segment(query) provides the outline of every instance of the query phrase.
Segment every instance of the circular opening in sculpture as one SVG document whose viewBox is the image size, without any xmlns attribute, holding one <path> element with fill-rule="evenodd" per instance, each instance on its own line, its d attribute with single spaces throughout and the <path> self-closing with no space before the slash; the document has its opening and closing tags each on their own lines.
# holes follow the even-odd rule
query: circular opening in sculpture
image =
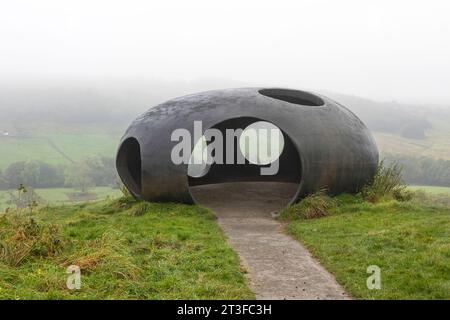
<svg viewBox="0 0 450 320">
<path fill-rule="evenodd" d="M 119 175 L 121 177 L 122 181 L 127 188 L 135 197 L 140 198 L 142 192 L 141 163 L 141 153 L 140 146 L 138 142 L 135 138 L 127 138 L 123 142 L 119 148 L 118 154 L 116 160 L 116 164 Z"/>
<path fill-rule="evenodd" d="M 262 89 L 257 92 L 263 95 L 275 99 L 280 100 L 291 103 L 306 106 L 324 106 L 324 100 L 318 96 L 310 93 L 298 90 L 282 89 L 272 88 L 274 89 Z"/>
<path fill-rule="evenodd" d="M 274 148 L 278 144 L 271 142 L 267 150 L 272 157 L 256 157 L 264 160 L 260 163 L 245 155 L 240 138 L 245 130 L 251 128 L 260 128 L 264 120 L 252 117 L 241 117 L 227 120 L 210 127 L 221 133 L 223 138 L 222 149 L 207 150 L 207 153 L 213 156 L 214 162 L 206 163 L 205 170 L 195 170 L 202 173 L 197 176 L 188 175 L 189 190 L 195 202 L 213 208 L 217 206 L 228 207 L 263 206 L 265 211 L 272 211 L 277 210 L 291 203 L 295 197 L 299 188 L 302 170 L 301 159 L 296 147 L 288 135 L 281 128 L 275 127 L 279 129 L 283 137 L 282 147 Z M 208 145 L 214 143 L 214 139 L 206 139 Z M 257 136 L 259 143 L 261 136 Z M 216 156 L 219 155 L 219 162 Z"/>
<path fill-rule="evenodd" d="M 264 165 L 268 165 L 278 160 L 284 148 L 284 136 L 280 129 L 272 123 L 265 121 L 257 121 L 247 126 L 243 131 L 239 139 L 239 150 L 248 161 L 253 164 Z"/>
<path fill-rule="evenodd" d="M 228 139 L 224 140 L 224 136 L 222 132 L 215 128 L 211 128 L 207 131 L 216 130 L 216 134 L 208 134 L 208 139 L 204 134 L 196 141 L 192 150 L 188 164 L 188 176 L 194 178 L 199 178 L 204 176 L 209 172 L 211 165 L 214 161 L 213 157 L 220 157 L 219 163 L 225 162 L 228 164 L 235 160 L 226 158 L 229 153 L 236 154 L 236 162 L 239 157 L 243 165 L 246 159 L 250 164 L 263 165 L 268 165 L 273 163 L 279 159 L 284 148 L 284 136 L 280 129 L 272 123 L 265 121 L 257 121 L 250 124 L 243 129 L 224 129 L 227 130 L 232 130 L 232 140 Z M 219 141 L 214 141 L 214 139 L 219 139 L 220 143 L 229 143 L 220 147 L 227 152 L 218 152 L 221 155 L 211 153 L 217 152 L 217 144 Z M 229 135 L 225 131 L 225 138 Z"/>
</svg>

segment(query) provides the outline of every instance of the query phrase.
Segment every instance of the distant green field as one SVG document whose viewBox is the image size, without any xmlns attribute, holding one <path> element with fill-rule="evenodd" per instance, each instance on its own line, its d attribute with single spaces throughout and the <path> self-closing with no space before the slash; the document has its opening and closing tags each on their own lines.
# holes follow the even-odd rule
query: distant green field
<svg viewBox="0 0 450 320">
<path fill-rule="evenodd" d="M 43 199 L 44 203 L 53 204 L 61 204 L 65 203 L 74 202 L 69 199 L 68 194 L 76 192 L 76 190 L 71 188 L 48 188 L 44 189 L 35 189 L 36 193 Z M 92 193 L 96 193 L 97 199 L 104 199 L 108 197 L 115 198 L 121 196 L 121 191 L 117 189 L 113 189 L 108 187 L 95 187 L 88 192 Z M 7 203 L 10 198 L 9 191 L 0 190 L 0 212 L 7 208 L 12 206 Z M 17 191 L 11 190 L 12 193 Z"/>
<path fill-rule="evenodd" d="M 27 160 L 38 160 L 52 164 L 70 164 L 70 159 L 77 161 L 87 157 L 98 156 L 114 157 L 116 152 L 119 140 L 127 125 L 73 124 L 54 124 L 37 123 L 23 129 L 17 130 L 9 124 L 2 124 L 0 127 L 10 130 L 10 136 L 0 136 L 0 170 L 5 169 L 10 163 Z M 373 133 L 379 149 L 381 153 L 401 154 L 415 156 L 423 156 L 438 159 L 450 159 L 450 124 L 438 118 L 430 118 L 434 128 L 426 131 L 426 138 L 421 140 L 404 138 L 396 134 L 376 132 Z"/>
<path fill-rule="evenodd" d="M 422 185 L 412 186 L 413 185 L 409 186 L 409 189 L 416 191 L 417 190 L 422 190 L 429 193 L 434 194 L 449 194 L 450 196 L 450 187 L 429 186 L 420 186 Z"/>
<path fill-rule="evenodd" d="M 426 139 L 410 139 L 402 137 L 400 135 L 378 132 L 373 132 L 373 134 L 379 149 L 382 153 L 399 154 L 414 156 L 422 156 L 437 159 L 443 159 L 450 160 L 450 127 L 449 122 L 434 118 L 429 119 L 432 123 L 434 129 L 426 130 Z"/>
<path fill-rule="evenodd" d="M 70 159 L 77 161 L 87 157 L 96 156 L 103 156 L 114 157 L 120 137 L 120 135 L 116 135 L 105 133 L 86 134 L 80 133 L 58 133 L 25 138 L 15 137 L 0 137 L 0 170 L 4 169 L 13 162 L 31 160 L 37 160 L 53 164 L 70 164 Z"/>
</svg>

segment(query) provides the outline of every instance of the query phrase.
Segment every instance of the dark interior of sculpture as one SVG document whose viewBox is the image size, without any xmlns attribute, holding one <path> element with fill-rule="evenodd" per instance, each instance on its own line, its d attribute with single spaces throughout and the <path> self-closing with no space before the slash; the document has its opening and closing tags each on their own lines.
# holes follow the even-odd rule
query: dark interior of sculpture
<svg viewBox="0 0 450 320">
<path fill-rule="evenodd" d="M 132 194 L 136 196 L 140 196 L 142 187 L 141 176 L 141 157 L 140 146 L 138 142 L 135 138 L 129 138 L 124 141 L 120 147 L 117 157 L 117 168 L 118 172 L 122 179 L 124 184 Z"/>
<path fill-rule="evenodd" d="M 301 180 L 301 162 L 299 154 L 293 143 L 287 134 L 283 132 L 284 142 L 284 147 L 279 158 L 279 168 L 277 173 L 273 175 L 262 175 L 260 171 L 261 167 L 269 167 L 270 165 L 261 165 L 250 163 L 246 158 L 244 164 L 238 164 L 237 159 L 239 150 L 239 142 L 237 137 L 235 137 L 233 154 L 234 158 L 233 164 L 212 164 L 206 174 L 200 177 L 188 177 L 191 194 L 196 201 L 201 197 L 196 197 L 198 190 L 203 190 L 207 185 L 209 189 L 214 184 L 214 193 L 220 193 L 222 188 L 223 192 L 227 194 L 223 201 L 231 200 L 228 197 L 233 197 L 233 193 L 242 193 L 245 188 L 245 193 L 253 192 L 252 197 L 260 196 L 265 198 L 265 202 L 272 197 L 279 197 L 280 193 L 290 201 L 295 195 Z M 243 117 L 226 120 L 211 127 L 221 131 L 223 137 L 226 137 L 226 129 L 244 129 L 251 124 L 263 120 L 251 117 Z M 224 142 L 223 153 L 223 159 L 227 158 L 227 151 Z"/>
</svg>

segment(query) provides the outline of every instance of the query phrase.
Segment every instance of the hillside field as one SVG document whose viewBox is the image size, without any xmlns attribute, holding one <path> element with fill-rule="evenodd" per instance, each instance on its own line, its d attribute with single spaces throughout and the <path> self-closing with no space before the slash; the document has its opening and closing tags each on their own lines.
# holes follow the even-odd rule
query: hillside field
<svg viewBox="0 0 450 320">
<path fill-rule="evenodd" d="M 0 239 L 3 249 L 0 255 L 0 299 L 253 299 L 254 295 L 247 286 L 245 272 L 236 254 L 228 245 L 226 239 L 209 210 L 193 205 L 145 203 L 123 198 L 68 205 L 46 206 L 32 213 L 25 209 L 0 215 Z M 287 232 L 303 243 L 310 251 L 336 278 L 355 299 L 450 299 L 450 253 L 448 243 L 450 228 L 450 209 L 446 207 L 385 200 L 375 204 L 364 201 L 358 197 L 344 194 L 335 198 L 336 206 L 331 209 L 329 216 L 309 220 L 299 219 L 286 222 Z M 67 275 L 66 269 L 71 264 L 81 268 L 81 290 L 69 290 L 66 286 Z M 381 290 L 371 290 L 366 287 L 367 269 L 371 264 L 381 268 Z"/>
<path fill-rule="evenodd" d="M 448 121 L 435 118 L 429 118 L 434 128 L 426 130 L 425 139 L 408 139 L 395 134 L 379 132 L 373 132 L 374 137 L 381 153 L 389 153 L 413 156 L 421 156 L 438 159 L 450 160 L 450 124 Z"/>
<path fill-rule="evenodd" d="M 4 250 L 0 250 L 0 299 L 211 299 L 253 299 L 254 295 L 247 286 L 243 269 L 236 254 L 228 245 L 225 237 L 215 221 L 215 217 L 207 210 L 196 206 L 169 204 L 138 203 L 130 199 L 122 199 L 72 205 L 44 207 L 30 216 L 27 210 L 0 215 L 0 243 Z M 72 290 L 67 287 L 67 266 L 77 265 L 81 271 L 81 288 Z"/>
<path fill-rule="evenodd" d="M 407 187 L 414 191 L 421 190 L 431 194 L 446 194 L 450 196 L 450 187 L 431 186 L 411 185 Z"/>
<path fill-rule="evenodd" d="M 115 155 L 120 138 L 119 134 L 115 135 L 104 133 L 87 134 L 67 133 L 49 134 L 37 135 L 33 137 L 0 137 L 0 170 L 4 169 L 10 164 L 18 161 L 37 160 L 55 165 L 66 165 L 71 164 L 72 160 L 76 162 L 85 158 L 95 156 L 101 156 L 114 157 Z"/>
<path fill-rule="evenodd" d="M 43 200 L 44 204 L 49 204 L 53 205 L 74 202 L 74 201 L 70 199 L 68 195 L 77 191 L 72 188 L 47 188 L 39 189 L 39 188 L 34 190 Z M 96 187 L 89 190 L 89 193 L 95 194 L 98 200 L 108 198 L 106 197 L 115 198 L 119 197 L 122 195 L 120 190 L 107 187 Z M 17 190 L 0 190 L 0 212 L 4 210 L 9 207 L 14 207 L 14 205 L 7 203 L 10 198 L 10 192 L 17 193 Z"/>
</svg>

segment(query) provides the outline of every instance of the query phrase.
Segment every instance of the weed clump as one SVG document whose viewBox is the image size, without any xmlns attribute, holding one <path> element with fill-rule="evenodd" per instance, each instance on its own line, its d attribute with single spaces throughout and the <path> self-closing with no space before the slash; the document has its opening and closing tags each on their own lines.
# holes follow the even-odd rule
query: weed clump
<svg viewBox="0 0 450 320">
<path fill-rule="evenodd" d="M 404 182 L 402 175 L 403 167 L 396 162 L 394 162 L 389 165 L 385 165 L 384 160 L 382 160 L 377 167 L 374 177 L 370 183 L 363 187 L 361 194 L 365 200 L 375 203 L 384 198 L 391 198 L 400 201 L 410 201 L 413 197 L 413 193 L 407 189 L 407 186 Z"/>
<path fill-rule="evenodd" d="M 63 243 L 60 228 L 56 225 L 52 224 L 48 225 L 43 225 L 38 223 L 32 218 L 14 214 L 10 214 L 0 217 L 0 261 L 10 266 L 18 266 L 26 260 L 32 257 L 50 257 L 55 255 L 62 249 Z"/>
<path fill-rule="evenodd" d="M 152 207 L 150 203 L 142 201 L 136 204 L 132 207 L 130 211 L 130 215 L 135 216 L 141 216 L 148 212 L 151 208 Z"/>
<path fill-rule="evenodd" d="M 323 217 L 329 215 L 329 210 L 336 205 L 336 200 L 335 200 L 327 195 L 325 190 L 319 190 L 319 191 L 308 196 L 303 199 L 298 203 L 290 206 L 284 209 L 281 213 L 281 217 L 288 220 L 301 219 L 311 219 Z"/>
<path fill-rule="evenodd" d="M 101 209 L 101 213 L 106 215 L 109 214 L 114 214 L 122 212 L 128 210 L 134 206 L 137 202 L 137 200 L 130 196 L 131 197 L 126 197 L 125 196 L 114 200 L 105 202 L 104 203 Z"/>
</svg>

